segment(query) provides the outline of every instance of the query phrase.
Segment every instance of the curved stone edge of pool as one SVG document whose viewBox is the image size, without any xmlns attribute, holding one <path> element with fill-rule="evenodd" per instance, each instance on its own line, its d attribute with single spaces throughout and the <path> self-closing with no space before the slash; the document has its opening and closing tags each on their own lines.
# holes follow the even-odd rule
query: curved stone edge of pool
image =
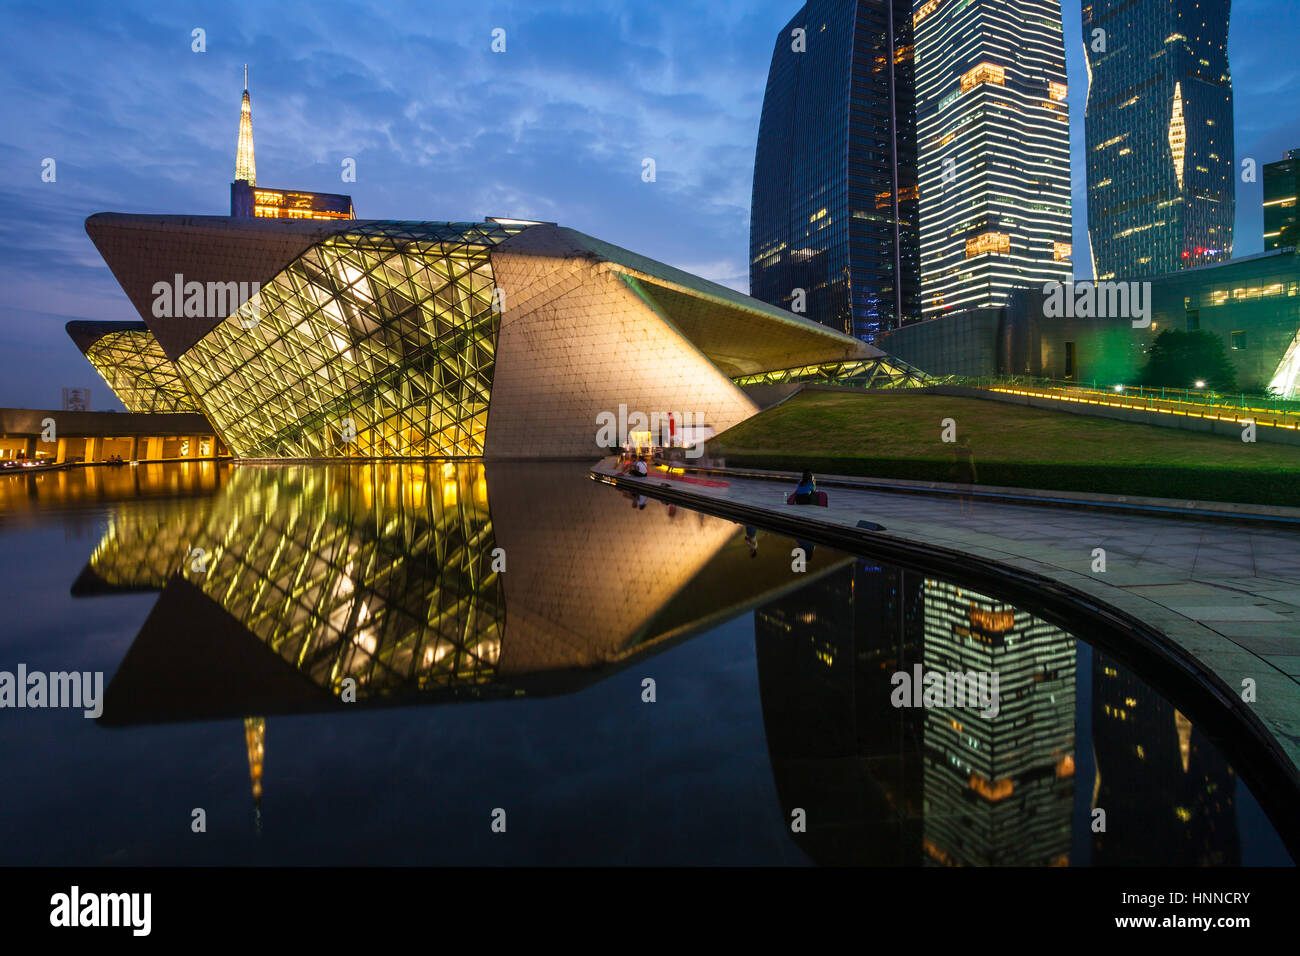
<svg viewBox="0 0 1300 956">
<path fill-rule="evenodd" d="M 1248 725 L 1267 734 L 1266 743 L 1295 786 L 1300 788 L 1300 530 L 1288 523 L 1275 527 L 1231 522 L 1220 510 L 1176 514 L 1098 511 L 1087 507 L 1102 497 L 1051 493 L 1054 500 L 1069 500 L 1072 507 L 976 500 L 965 505 L 950 495 L 941 500 L 911 493 L 929 486 L 918 482 L 895 490 L 862 478 L 868 488 L 850 488 L 851 478 L 835 478 L 826 508 L 788 506 L 784 500 L 798 478 L 790 473 L 736 474 L 723 468 L 698 469 L 727 486 L 712 487 L 671 480 L 660 471 L 644 480 L 620 476 L 616 458 L 607 458 L 591 468 L 592 477 L 701 505 L 723 506 L 855 533 L 867 549 L 873 539 L 955 551 L 1059 583 L 1145 625 L 1165 639 L 1156 651 L 1193 672 L 1204 686 Z M 1107 548 L 1107 571 L 1092 574 L 1093 547 Z M 1240 696 L 1245 678 L 1255 680 L 1257 699 L 1247 705 Z M 879 532 L 859 529 L 860 520 L 884 526 Z"/>
</svg>

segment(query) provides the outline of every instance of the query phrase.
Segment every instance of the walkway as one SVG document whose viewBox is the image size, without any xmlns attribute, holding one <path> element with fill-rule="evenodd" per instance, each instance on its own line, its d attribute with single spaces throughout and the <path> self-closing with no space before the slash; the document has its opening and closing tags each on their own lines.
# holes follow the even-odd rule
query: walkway
<svg viewBox="0 0 1300 956">
<path fill-rule="evenodd" d="M 1239 695 L 1247 677 L 1256 683 L 1258 699 L 1250 706 L 1296 767 L 1300 767 L 1300 528 L 1185 517 L 1171 517 L 977 501 L 963 512 L 960 502 L 927 495 L 832 487 L 827 508 L 798 508 L 798 516 L 855 529 L 862 520 L 883 525 L 883 536 L 914 544 L 937 545 L 1052 578 L 1158 629 Z M 671 481 L 672 492 L 696 499 L 706 510 L 710 501 L 788 515 L 796 509 L 783 503 L 795 479 L 780 482 L 725 476 L 725 487 Z M 1105 549 L 1105 573 L 1091 572 L 1096 548 Z M 613 458 L 592 469 L 597 476 L 615 474 Z"/>
</svg>

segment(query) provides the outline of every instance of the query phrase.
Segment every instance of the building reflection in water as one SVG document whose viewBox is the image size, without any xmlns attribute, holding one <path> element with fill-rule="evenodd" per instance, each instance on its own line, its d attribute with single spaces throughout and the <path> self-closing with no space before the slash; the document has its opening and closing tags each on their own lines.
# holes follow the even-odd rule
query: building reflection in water
<svg viewBox="0 0 1300 956">
<path fill-rule="evenodd" d="M 261 808 L 263 767 L 266 739 L 266 720 L 262 717 L 248 717 L 244 719 L 245 736 L 256 827 L 259 834 L 262 827 Z"/>
<path fill-rule="evenodd" d="M 160 597 L 107 688 L 102 725 L 232 718 L 243 720 L 254 816 L 260 832 L 267 717 L 289 713 L 570 693 L 752 609 L 763 720 L 778 798 L 787 825 L 796 807 L 806 812 L 807 831 L 790 835 L 814 862 L 889 865 L 1061 865 L 1070 861 L 1072 806 L 1082 798 L 1106 806 L 1113 826 L 1092 841 L 1093 862 L 1163 862 L 1174 844 L 1187 862 L 1237 863 L 1233 771 L 1173 706 L 1099 653 L 1094 679 L 1092 746 L 1100 772 L 1096 781 L 1075 781 L 1076 638 L 1004 601 L 925 575 L 816 548 L 803 575 L 791 573 L 791 541 L 652 500 L 647 507 L 585 477 L 585 467 L 566 464 L 490 467 L 474 462 L 235 468 L 210 494 L 136 507 L 124 499 L 72 591 L 81 596 L 156 589 Z M 892 707 L 893 674 L 923 670 L 999 673 L 999 710 Z"/>
<path fill-rule="evenodd" d="M 1106 810 L 1107 829 L 1092 835 L 1093 862 L 1098 865 L 1142 865 L 1155 853 L 1171 866 L 1241 865 L 1241 855 L 1236 808 L 1236 775 L 1223 756 L 1185 716 L 1103 652 L 1095 652 L 1092 717 L 1096 772 L 1092 787 L 1092 806 Z"/>
<path fill-rule="evenodd" d="M 52 508 L 70 508 L 136 501 L 140 499 L 194 498 L 213 495 L 221 489 L 230 471 L 228 464 L 214 461 L 160 462 L 131 465 L 94 465 L 33 474 L 7 472 L 0 475 L 0 515 L 8 517 L 47 511 Z"/>
<path fill-rule="evenodd" d="M 1093 748 L 1100 771 L 1096 781 L 1075 779 L 1077 639 L 1052 624 L 990 596 L 910 571 L 859 560 L 755 611 L 756 648 L 765 729 L 778 796 L 787 822 L 796 808 L 806 811 L 807 829 L 791 837 L 815 862 L 831 864 L 914 865 L 1239 864 L 1232 767 L 1171 704 L 1114 661 L 1095 651 L 1092 738 L 1076 744 Z M 996 716 L 983 716 L 978 708 L 894 708 L 890 702 L 894 672 L 910 672 L 917 662 L 926 671 L 997 671 L 1001 706 Z M 1070 860 L 1073 807 L 1085 801 L 1107 808 L 1109 830 L 1093 836 L 1091 859 Z"/>
<path fill-rule="evenodd" d="M 927 577 L 925 584 L 925 629 L 923 658 L 927 671 L 997 673 L 999 680 L 999 707 L 994 717 L 978 709 L 925 709 L 925 850 L 932 861 L 948 865 L 1068 865 L 1074 770 L 1075 639 L 1059 629 L 1000 600 Z"/>
<path fill-rule="evenodd" d="M 796 808 L 806 811 L 807 830 L 792 837 L 816 862 L 842 864 L 920 864 L 923 835 L 923 710 L 891 707 L 891 675 L 921 661 L 924 628 L 922 578 L 900 569 L 855 561 L 755 611 L 755 638 L 764 725 L 776 788 L 787 821 Z"/>
</svg>

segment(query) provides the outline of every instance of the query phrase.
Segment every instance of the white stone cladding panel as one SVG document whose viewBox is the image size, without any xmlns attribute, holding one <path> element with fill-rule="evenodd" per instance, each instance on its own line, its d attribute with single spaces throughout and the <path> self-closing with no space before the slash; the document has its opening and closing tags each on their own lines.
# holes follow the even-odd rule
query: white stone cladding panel
<svg viewBox="0 0 1300 956">
<path fill-rule="evenodd" d="M 496 284 L 504 291 L 505 303 L 498 340 L 485 452 L 488 457 L 575 457 L 599 455 L 597 416 L 604 411 L 618 415 L 619 405 L 646 413 L 690 413 L 694 424 L 709 425 L 719 432 L 757 413 L 757 407 L 697 349 L 639 297 L 606 265 L 586 258 L 519 254 L 500 248 L 491 255 Z"/>
</svg>

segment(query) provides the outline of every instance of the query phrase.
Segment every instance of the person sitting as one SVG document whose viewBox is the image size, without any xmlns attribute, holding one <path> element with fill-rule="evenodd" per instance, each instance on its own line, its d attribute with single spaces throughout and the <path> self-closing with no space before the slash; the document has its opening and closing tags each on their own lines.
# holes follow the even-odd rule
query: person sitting
<svg viewBox="0 0 1300 956">
<path fill-rule="evenodd" d="M 648 476 L 648 466 L 643 456 L 638 456 L 637 460 L 633 463 L 628 474 L 635 477 L 644 477 Z"/>
<path fill-rule="evenodd" d="M 802 475 L 793 495 L 794 504 L 816 504 L 818 499 L 815 480 L 810 470 L 805 470 Z"/>
</svg>

